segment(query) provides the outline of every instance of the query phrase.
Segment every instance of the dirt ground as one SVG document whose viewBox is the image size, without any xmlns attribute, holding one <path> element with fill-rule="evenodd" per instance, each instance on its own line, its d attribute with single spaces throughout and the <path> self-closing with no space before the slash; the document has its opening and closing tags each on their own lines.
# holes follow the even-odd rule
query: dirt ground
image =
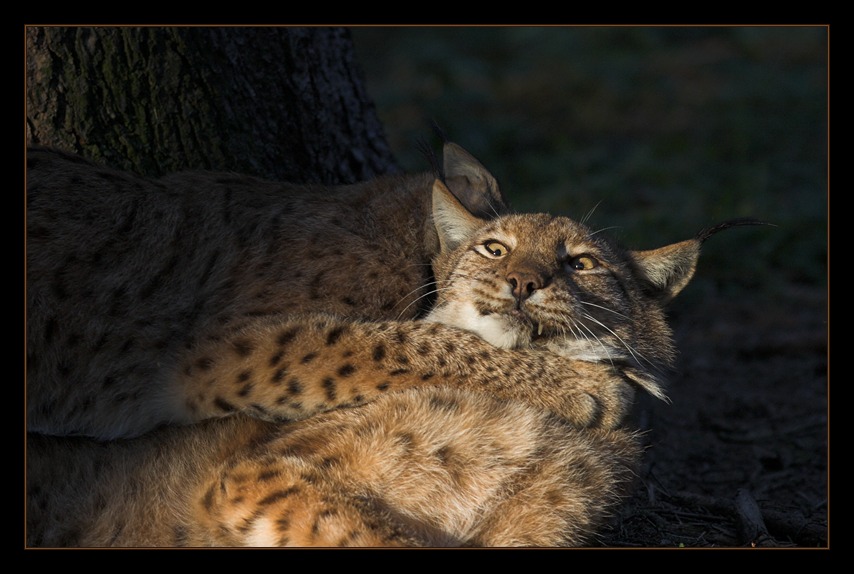
<svg viewBox="0 0 854 574">
<path fill-rule="evenodd" d="M 641 399 L 635 423 L 647 430 L 648 450 L 636 492 L 618 515 L 614 528 L 603 534 L 602 545 L 621 547 L 829 547 L 828 518 L 828 407 L 827 293 L 811 287 L 790 286 L 783 302 L 764 303 L 753 298 L 704 298 L 702 305 L 676 306 L 671 316 L 682 356 L 669 390 L 671 404 Z"/>
</svg>

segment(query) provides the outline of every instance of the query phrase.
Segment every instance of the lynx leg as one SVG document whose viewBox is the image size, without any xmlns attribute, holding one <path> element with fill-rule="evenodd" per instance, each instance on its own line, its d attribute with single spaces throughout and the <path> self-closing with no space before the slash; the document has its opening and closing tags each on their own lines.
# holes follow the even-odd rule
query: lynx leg
<svg viewBox="0 0 854 574">
<path fill-rule="evenodd" d="M 417 541 L 407 536 L 390 517 L 381 514 L 367 502 L 341 495 L 329 476 L 318 476 L 316 466 L 303 460 L 265 456 L 261 459 L 246 461 L 223 469 L 219 476 L 205 483 L 198 493 L 193 507 L 194 525 L 199 531 L 196 536 L 206 545 L 219 546 L 287 547 L 377 547 L 418 545 Z"/>
<path fill-rule="evenodd" d="M 538 461 L 519 473 L 507 497 L 492 509 L 467 545 L 496 547 L 513 546 L 545 547 L 590 545 L 593 541 L 592 537 L 614 510 L 631 483 L 634 468 L 640 456 L 640 449 L 635 435 L 624 431 L 577 431 L 573 429 L 565 429 L 562 436 L 555 436 Z"/>
</svg>

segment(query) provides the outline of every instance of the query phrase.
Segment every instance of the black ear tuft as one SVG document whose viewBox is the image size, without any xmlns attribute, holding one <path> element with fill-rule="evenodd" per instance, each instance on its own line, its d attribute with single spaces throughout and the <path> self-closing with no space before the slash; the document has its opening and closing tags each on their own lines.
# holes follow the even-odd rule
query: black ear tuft
<svg viewBox="0 0 854 574">
<path fill-rule="evenodd" d="M 773 224 L 753 218 L 738 218 L 726 221 L 702 230 L 696 235 L 696 239 L 702 243 L 704 242 L 713 235 L 723 230 L 739 226 L 767 225 L 774 226 Z"/>
<path fill-rule="evenodd" d="M 431 170 L 435 177 L 441 181 L 447 184 L 444 170 L 437 157 L 433 148 L 429 143 L 426 138 L 422 137 L 417 139 L 416 144 L 419 150 L 426 158 L 431 166 Z M 450 143 L 446 134 L 434 118 L 430 122 L 432 130 L 441 141 L 443 145 Z"/>
<path fill-rule="evenodd" d="M 444 172 L 435 153 L 435 152 L 428 142 L 423 138 L 419 138 L 416 143 L 419 150 L 425 157 L 431 166 L 431 170 L 435 178 L 445 183 L 445 177 Z"/>
<path fill-rule="evenodd" d="M 449 143 L 449 139 L 447 135 L 443 129 L 439 125 L 435 119 L 431 119 L 431 126 L 433 130 L 437 137 L 441 140 L 443 144 Z"/>
</svg>

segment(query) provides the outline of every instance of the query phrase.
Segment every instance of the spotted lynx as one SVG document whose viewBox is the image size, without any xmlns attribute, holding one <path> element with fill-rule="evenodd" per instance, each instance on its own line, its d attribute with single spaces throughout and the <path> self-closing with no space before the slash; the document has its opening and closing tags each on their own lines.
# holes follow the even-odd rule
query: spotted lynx
<svg viewBox="0 0 854 574">
<path fill-rule="evenodd" d="M 51 546 L 400 546 L 548 546 L 589 544 L 630 483 L 641 451 L 638 438 L 626 429 L 581 428 L 528 400 L 505 400 L 465 385 L 447 384 L 434 388 L 423 386 L 386 394 L 365 405 L 326 412 L 298 422 L 272 423 L 242 415 L 158 430 L 136 439 L 102 443 L 82 438 L 30 437 L 28 533 L 33 544 Z M 628 251 L 570 219 L 539 214 L 506 215 L 487 221 L 472 215 L 439 180 L 433 190 L 433 216 L 440 250 L 433 262 L 438 300 L 423 322 L 403 323 L 410 329 L 401 346 L 417 333 L 446 336 L 457 344 L 444 355 L 449 362 L 472 340 L 463 329 L 491 343 L 493 356 L 501 356 L 504 348 L 536 349 L 560 365 L 567 357 L 590 365 L 632 363 L 647 390 L 660 395 L 655 373 L 670 363 L 674 351 L 662 307 L 691 280 L 703 239 L 727 225 L 704 231 L 693 239 L 651 251 Z M 355 347 L 336 323 L 317 329 L 325 352 L 355 369 L 364 362 L 380 362 L 397 350 L 378 335 Z M 483 357 L 484 369 L 537 393 L 562 394 L 568 385 L 585 385 L 582 372 L 564 385 L 542 384 L 524 362 L 508 372 Z M 267 348 L 263 329 L 243 333 L 247 356 L 271 357 L 299 339 L 285 336 Z"/>
<path fill-rule="evenodd" d="M 568 359 L 560 364 L 539 348 L 498 349 L 475 335 L 463 334 L 442 324 L 410 321 L 430 306 L 431 261 L 440 245 L 431 217 L 433 173 L 387 177 L 359 184 L 333 188 L 275 183 L 232 174 L 184 173 L 151 180 L 99 166 L 60 152 L 32 148 L 27 155 L 27 429 L 45 434 L 90 436 L 105 439 L 137 436 L 165 424 L 184 424 L 242 413 L 266 420 L 297 420 L 335 408 L 362 404 L 392 390 L 448 384 L 481 390 L 494 396 L 521 400 L 560 414 L 580 427 L 615 425 L 621 419 L 635 368 L 616 361 L 598 363 Z M 495 179 L 476 159 L 451 142 L 444 150 L 444 175 L 450 192 L 475 214 L 488 217 L 508 211 Z"/>
</svg>

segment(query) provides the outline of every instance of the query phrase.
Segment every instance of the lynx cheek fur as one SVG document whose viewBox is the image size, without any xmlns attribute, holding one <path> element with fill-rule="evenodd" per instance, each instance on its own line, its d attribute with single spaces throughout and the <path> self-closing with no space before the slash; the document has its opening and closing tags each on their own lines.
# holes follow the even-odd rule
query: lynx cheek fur
<svg viewBox="0 0 854 574">
<path fill-rule="evenodd" d="M 140 438 L 104 444 L 85 439 L 32 436 L 30 442 L 28 534 L 35 544 L 75 546 L 452 546 L 576 546 L 590 543 L 629 485 L 641 451 L 636 435 L 617 428 L 580 429 L 547 409 L 531 406 L 534 395 L 595 390 L 595 373 L 576 371 L 566 385 L 542 384 L 539 372 L 521 364 L 514 372 L 492 363 L 490 354 L 480 358 L 482 370 L 500 378 L 514 376 L 520 399 L 506 400 L 467 386 L 417 387 L 384 394 L 368 404 L 318 414 L 308 419 L 278 425 L 241 415 L 155 431 Z M 446 349 L 449 360 L 470 342 L 467 330 L 502 347 L 527 347 L 558 366 L 571 357 L 575 366 L 623 365 L 626 375 L 648 391 L 660 394 L 655 372 L 672 359 L 672 342 L 661 308 L 691 280 L 703 239 L 727 225 L 701 232 L 696 238 L 651 251 L 626 251 L 569 219 L 544 215 L 506 215 L 487 222 L 471 214 L 439 180 L 434 184 L 432 210 L 440 247 L 434 262 L 438 301 L 423 323 L 426 329 L 442 326 L 458 346 Z M 611 405 L 599 414 L 613 419 L 626 405 Z M 495 357 L 508 350 L 490 347 Z M 598 427 L 618 426 L 618 419 Z"/>
</svg>

